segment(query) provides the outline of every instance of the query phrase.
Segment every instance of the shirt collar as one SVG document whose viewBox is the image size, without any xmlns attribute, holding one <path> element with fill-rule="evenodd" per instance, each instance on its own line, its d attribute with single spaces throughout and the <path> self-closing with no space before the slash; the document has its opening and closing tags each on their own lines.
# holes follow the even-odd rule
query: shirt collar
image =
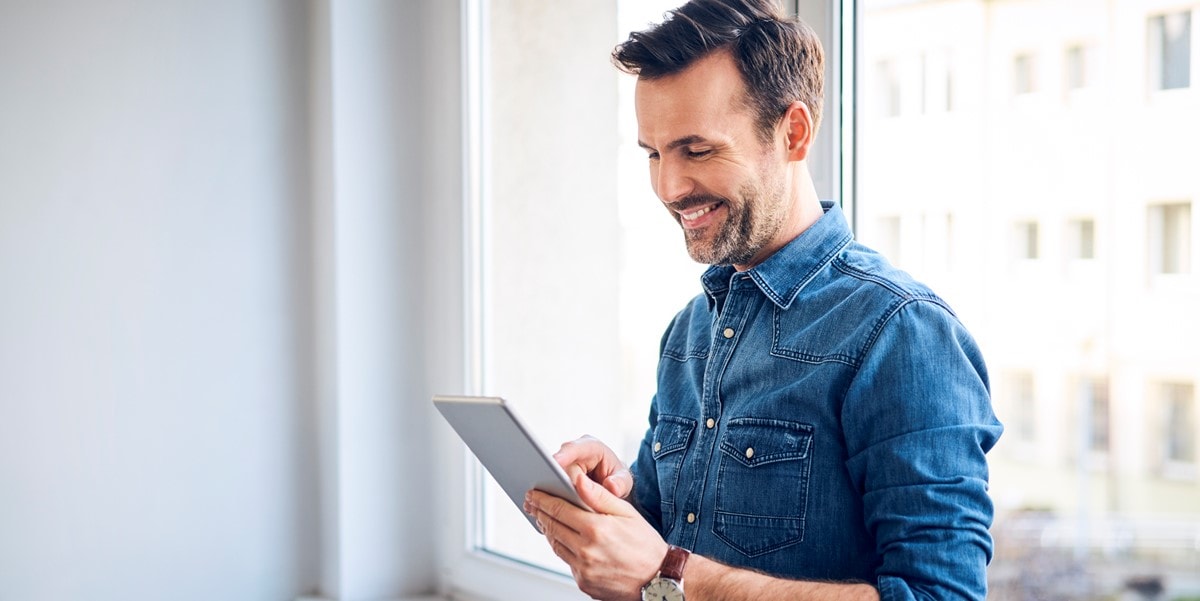
<svg viewBox="0 0 1200 601">
<path fill-rule="evenodd" d="M 825 213 L 822 217 L 785 246 L 762 262 L 743 273 L 751 279 L 766 296 L 780 308 L 786 310 L 807 283 L 853 240 L 853 235 L 839 205 L 831 201 L 821 201 Z M 707 269 L 701 279 L 707 297 L 710 310 L 720 305 L 730 286 L 736 271 L 731 265 L 714 265 Z"/>
</svg>

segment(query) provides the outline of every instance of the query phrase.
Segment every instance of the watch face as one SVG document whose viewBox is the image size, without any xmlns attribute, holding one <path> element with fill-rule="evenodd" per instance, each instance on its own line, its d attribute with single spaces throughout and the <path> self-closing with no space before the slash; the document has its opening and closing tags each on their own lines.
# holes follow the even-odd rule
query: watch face
<svg viewBox="0 0 1200 601">
<path fill-rule="evenodd" d="M 682 589 L 676 581 L 665 578 L 657 577 L 652 580 L 643 588 L 642 596 L 643 601 L 685 601 Z"/>
</svg>

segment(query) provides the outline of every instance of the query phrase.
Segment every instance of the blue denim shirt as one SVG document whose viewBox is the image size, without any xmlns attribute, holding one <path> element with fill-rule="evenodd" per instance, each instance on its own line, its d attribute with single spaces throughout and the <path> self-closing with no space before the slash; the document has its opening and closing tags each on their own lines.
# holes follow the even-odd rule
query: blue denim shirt
<svg viewBox="0 0 1200 601">
<path fill-rule="evenodd" d="M 662 339 L 657 391 L 650 411 L 650 426 L 633 467 L 636 500 L 645 515 L 670 543 L 724 563 L 791 578 L 875 583 L 883 599 L 983 599 L 986 594 L 985 570 L 993 549 L 989 529 L 993 515 L 985 456 L 1003 430 L 991 408 L 985 365 L 975 342 L 944 301 L 875 252 L 855 242 L 840 208 L 825 202 L 826 215 L 787 246 L 745 273 L 724 265 L 710 268 L 702 278 L 705 291 L 676 316 Z"/>
</svg>

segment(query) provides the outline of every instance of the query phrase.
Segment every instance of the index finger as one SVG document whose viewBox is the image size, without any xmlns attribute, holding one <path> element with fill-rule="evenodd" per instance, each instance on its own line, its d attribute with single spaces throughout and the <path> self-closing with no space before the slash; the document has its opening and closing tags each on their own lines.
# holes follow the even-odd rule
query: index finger
<svg viewBox="0 0 1200 601">
<path fill-rule="evenodd" d="M 574 481 L 576 473 L 581 471 L 594 481 L 603 485 L 619 498 L 626 498 L 631 492 L 634 484 L 631 473 L 611 449 L 597 438 L 585 436 L 563 444 L 554 457 Z"/>
<path fill-rule="evenodd" d="M 612 451 L 599 440 L 589 435 L 585 435 L 579 438 L 562 444 L 559 449 L 553 456 L 565 470 L 573 466 L 577 466 L 589 473 L 604 462 L 606 455 Z"/>
</svg>

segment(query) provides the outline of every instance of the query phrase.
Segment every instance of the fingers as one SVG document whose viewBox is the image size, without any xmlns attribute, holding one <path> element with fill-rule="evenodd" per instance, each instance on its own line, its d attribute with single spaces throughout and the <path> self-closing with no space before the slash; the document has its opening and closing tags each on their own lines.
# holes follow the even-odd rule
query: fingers
<svg viewBox="0 0 1200 601">
<path fill-rule="evenodd" d="M 604 461 L 606 454 L 612 453 L 604 444 L 597 439 L 589 435 L 585 435 L 575 440 L 564 443 L 554 455 L 554 457 L 564 469 L 568 469 L 570 465 L 577 465 L 589 473 Z"/>
<path fill-rule="evenodd" d="M 603 514 L 622 516 L 628 516 L 639 515 L 630 504 L 612 493 L 607 487 L 595 483 L 581 473 L 573 483 L 583 501 L 596 512 Z"/>
<path fill-rule="evenodd" d="M 603 485 L 595 482 L 580 470 L 572 484 L 580 490 L 582 500 L 597 511 L 583 510 L 560 498 L 535 490 L 527 492 L 524 508 L 540 525 L 553 552 L 570 566 L 573 577 L 581 590 L 595 599 L 636 599 L 641 586 L 656 572 L 666 552 L 667 544 L 656 530 L 627 502 L 617 497 Z"/>
<path fill-rule="evenodd" d="M 564 544 L 552 538 L 547 538 L 552 550 L 556 555 L 570 566 L 574 566 L 578 561 L 577 554 Z M 574 568 L 571 569 L 574 573 Z"/>
<path fill-rule="evenodd" d="M 624 498 L 630 494 L 634 485 L 632 476 L 629 471 L 612 450 L 599 440 L 589 436 L 584 436 L 578 439 L 563 444 L 554 457 L 567 473 L 571 480 L 575 481 L 577 472 L 584 472 L 593 480 L 601 483 L 617 497 Z"/>
<path fill-rule="evenodd" d="M 577 507 L 569 502 L 550 494 L 535 489 L 527 492 L 523 507 L 526 513 L 534 517 L 538 522 L 545 534 L 548 528 L 555 528 L 560 531 L 578 532 L 582 518 L 591 513 Z M 581 476 L 585 481 L 586 477 Z"/>
<path fill-rule="evenodd" d="M 586 475 L 586 471 L 577 463 L 570 463 L 564 466 L 564 470 L 567 474 L 569 479 L 574 482 L 579 475 Z"/>
<path fill-rule="evenodd" d="M 627 469 L 623 468 L 616 471 L 603 480 L 603 484 L 612 494 L 622 499 L 627 498 L 632 491 L 633 487 L 633 478 L 631 472 Z"/>
<path fill-rule="evenodd" d="M 571 559 L 564 552 L 573 557 L 583 541 L 579 531 L 586 522 L 586 516 L 593 515 L 559 498 L 533 489 L 526 494 L 524 509 L 528 514 L 534 517 L 540 532 L 545 536 L 557 555 L 570 563 Z M 579 476 L 586 480 L 584 475 Z"/>
</svg>

